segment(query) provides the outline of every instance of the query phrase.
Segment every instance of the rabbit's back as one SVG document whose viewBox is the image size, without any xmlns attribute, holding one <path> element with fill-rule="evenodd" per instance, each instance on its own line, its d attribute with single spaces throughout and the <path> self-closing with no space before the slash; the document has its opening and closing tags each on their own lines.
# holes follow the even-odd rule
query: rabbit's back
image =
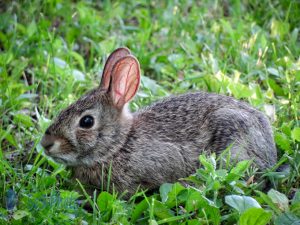
<svg viewBox="0 0 300 225">
<path fill-rule="evenodd" d="M 191 157 L 193 161 L 198 161 L 198 156 L 202 151 L 219 153 L 224 150 L 230 145 L 233 144 L 231 151 L 233 160 L 235 158 L 239 160 L 254 158 L 254 161 L 262 170 L 275 164 L 277 156 L 274 142 L 271 127 L 267 118 L 263 113 L 253 108 L 246 103 L 227 96 L 210 93 L 199 92 L 170 97 L 156 103 L 134 114 L 134 121 L 133 128 L 135 135 L 135 139 L 146 140 L 158 140 L 162 143 L 167 142 L 182 149 L 182 155 L 186 154 Z M 165 151 L 162 147 L 160 151 Z"/>
</svg>

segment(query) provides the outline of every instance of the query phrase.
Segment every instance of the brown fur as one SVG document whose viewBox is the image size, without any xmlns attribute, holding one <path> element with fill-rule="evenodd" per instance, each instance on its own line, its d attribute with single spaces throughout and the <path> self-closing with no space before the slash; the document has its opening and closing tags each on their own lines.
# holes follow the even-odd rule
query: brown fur
<svg viewBox="0 0 300 225">
<path fill-rule="evenodd" d="M 169 97 L 143 109 L 131 114 L 126 113 L 125 107 L 121 108 L 115 106 L 108 92 L 97 88 L 88 93 L 61 113 L 49 128 L 42 142 L 48 154 L 58 161 L 66 164 L 73 170 L 74 176 L 84 183 L 100 188 L 102 181 L 106 188 L 107 174 L 111 163 L 112 167 L 111 182 L 118 192 L 128 191 L 132 195 L 139 186 L 145 189 L 153 189 L 166 182 L 174 182 L 193 173 L 199 165 L 198 156 L 204 152 L 214 152 L 218 154 L 232 144 L 231 151 L 232 158 L 238 160 L 253 159 L 256 166 L 263 170 L 274 165 L 277 160 L 277 155 L 271 128 L 268 120 L 264 114 L 245 103 L 230 97 L 211 93 L 199 92 Z M 95 125 L 90 129 L 79 128 L 78 122 L 83 116 L 89 114 L 95 118 Z M 61 146 L 55 151 L 49 147 L 57 139 L 63 139 Z M 101 177 L 103 169 L 105 177 Z"/>
</svg>

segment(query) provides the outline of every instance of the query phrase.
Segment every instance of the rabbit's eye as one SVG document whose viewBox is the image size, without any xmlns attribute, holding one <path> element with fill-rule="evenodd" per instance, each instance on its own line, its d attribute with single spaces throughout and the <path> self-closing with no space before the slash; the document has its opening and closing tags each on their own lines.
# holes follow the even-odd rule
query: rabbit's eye
<svg viewBox="0 0 300 225">
<path fill-rule="evenodd" d="M 85 116 L 81 118 L 79 123 L 80 127 L 85 128 L 91 128 L 94 124 L 94 118 L 92 116 L 88 115 L 86 116 Z"/>
</svg>

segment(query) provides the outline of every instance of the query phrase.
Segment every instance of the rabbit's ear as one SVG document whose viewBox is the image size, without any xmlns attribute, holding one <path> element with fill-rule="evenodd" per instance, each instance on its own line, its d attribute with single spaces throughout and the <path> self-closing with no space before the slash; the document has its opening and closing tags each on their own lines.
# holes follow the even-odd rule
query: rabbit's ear
<svg viewBox="0 0 300 225">
<path fill-rule="evenodd" d="M 125 56 L 116 62 L 112 70 L 112 79 L 110 87 L 110 92 L 114 105 L 118 108 L 122 108 L 124 105 L 126 103 L 133 98 L 137 91 L 140 83 L 140 68 L 138 60 L 132 56 Z"/>
<path fill-rule="evenodd" d="M 130 50 L 124 47 L 123 47 L 117 49 L 112 52 L 106 61 L 104 69 L 102 75 L 102 77 L 100 85 L 100 89 L 108 91 L 109 86 L 111 78 L 111 75 L 112 69 L 116 62 L 120 59 L 128 55 L 130 55 Z"/>
</svg>

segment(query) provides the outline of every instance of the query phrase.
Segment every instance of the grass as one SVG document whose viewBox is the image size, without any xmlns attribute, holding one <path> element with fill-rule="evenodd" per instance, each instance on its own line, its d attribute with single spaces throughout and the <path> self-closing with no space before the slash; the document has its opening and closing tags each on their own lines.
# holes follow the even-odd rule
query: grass
<svg viewBox="0 0 300 225">
<path fill-rule="evenodd" d="M 300 76 L 299 2 L 295 0 L 288 1 L 280 0 L 250 1 L 246 0 L 182 1 L 103 1 L 98 3 L 91 1 L 26 0 L 0 2 L 0 115 L 0 224 L 190 224 L 300 224 Z M 84 93 L 99 84 L 101 71 L 107 55 L 118 46 L 128 46 L 140 61 L 142 70 L 142 85 L 136 98 L 131 104 L 132 111 L 169 94 L 200 90 L 225 94 L 244 100 L 266 113 L 272 120 L 279 158 L 278 166 L 285 164 L 290 166 L 290 172 L 276 172 L 276 168 L 259 175 L 249 162 L 241 162 L 236 165 L 227 164 L 221 168 L 217 165 L 215 156 L 200 156 L 201 167 L 187 179 L 193 185 L 186 187 L 179 183 L 162 185 L 154 194 L 139 192 L 128 201 L 122 200 L 119 195 L 105 192 L 91 198 L 83 194 L 80 184 L 72 180 L 69 172 L 63 167 L 44 155 L 39 142 L 44 131 L 57 113 Z M 83 209 L 80 199 L 88 200 L 94 208 L 89 212 Z M 266 189 L 262 184 L 261 175 L 268 184 Z"/>
</svg>

